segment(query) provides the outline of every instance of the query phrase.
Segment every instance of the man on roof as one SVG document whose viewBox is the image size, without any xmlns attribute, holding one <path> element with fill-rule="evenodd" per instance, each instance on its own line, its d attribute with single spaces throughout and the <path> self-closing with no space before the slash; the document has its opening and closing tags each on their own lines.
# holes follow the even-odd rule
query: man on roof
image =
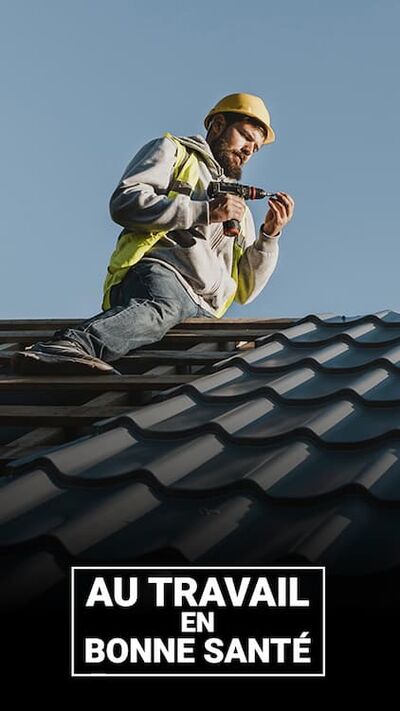
<svg viewBox="0 0 400 711">
<path fill-rule="evenodd" d="M 207 136 L 176 137 L 168 133 L 144 145 L 130 162 L 110 200 L 111 218 L 123 228 L 109 263 L 104 285 L 102 311 L 75 327 L 56 331 L 51 341 L 36 343 L 13 355 L 12 366 L 16 372 L 46 374 L 100 374 L 119 373 L 111 364 L 132 350 L 160 340 L 169 329 L 187 319 L 196 317 L 221 318 L 234 301 L 246 305 L 258 296 L 269 280 L 277 264 L 279 239 L 283 229 L 293 216 L 294 200 L 288 193 L 279 192 L 269 199 L 269 209 L 257 235 L 251 213 L 243 198 L 235 194 L 221 193 L 209 200 L 207 190 L 211 181 L 236 183 L 241 181 L 243 167 L 255 153 L 275 140 L 268 110 L 261 98 L 248 94 L 240 93 L 226 96 L 211 109 L 204 120 Z M 225 233 L 223 222 L 237 219 L 241 230 L 234 237 Z"/>
</svg>

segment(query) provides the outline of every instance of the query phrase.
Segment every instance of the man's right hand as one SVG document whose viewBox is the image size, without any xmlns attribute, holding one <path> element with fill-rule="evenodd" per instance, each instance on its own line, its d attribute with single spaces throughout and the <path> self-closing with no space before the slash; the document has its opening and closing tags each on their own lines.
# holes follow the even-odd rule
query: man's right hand
<svg viewBox="0 0 400 711">
<path fill-rule="evenodd" d="M 235 219 L 241 222 L 245 212 L 245 203 L 244 199 L 236 195 L 228 193 L 220 194 L 209 202 L 210 224 L 224 222 L 228 220 Z"/>
</svg>

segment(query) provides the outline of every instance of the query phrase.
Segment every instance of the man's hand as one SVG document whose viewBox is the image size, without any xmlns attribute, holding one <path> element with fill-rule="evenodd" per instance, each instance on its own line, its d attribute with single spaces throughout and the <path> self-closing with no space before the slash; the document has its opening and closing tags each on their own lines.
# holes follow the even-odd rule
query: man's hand
<svg viewBox="0 0 400 711">
<path fill-rule="evenodd" d="M 228 220 L 235 219 L 241 221 L 245 212 L 245 204 L 244 199 L 236 195 L 229 193 L 225 193 L 219 195 L 214 199 L 209 202 L 210 224 L 215 223 L 224 222 Z"/>
<path fill-rule="evenodd" d="M 292 218 L 295 204 L 293 198 L 288 194 L 284 192 L 278 192 L 275 194 L 279 197 L 279 201 L 271 198 L 268 201 L 270 208 L 266 215 L 262 229 L 266 234 L 274 238 Z"/>
</svg>

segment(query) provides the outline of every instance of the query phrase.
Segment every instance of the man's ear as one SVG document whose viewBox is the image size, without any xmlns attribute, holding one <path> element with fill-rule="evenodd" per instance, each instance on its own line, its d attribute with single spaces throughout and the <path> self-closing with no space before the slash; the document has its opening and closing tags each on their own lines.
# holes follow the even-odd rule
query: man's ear
<svg viewBox="0 0 400 711">
<path fill-rule="evenodd" d="M 226 119 L 222 113 L 216 113 L 212 118 L 209 130 L 210 137 L 212 140 L 219 137 L 222 134 L 226 127 Z"/>
</svg>

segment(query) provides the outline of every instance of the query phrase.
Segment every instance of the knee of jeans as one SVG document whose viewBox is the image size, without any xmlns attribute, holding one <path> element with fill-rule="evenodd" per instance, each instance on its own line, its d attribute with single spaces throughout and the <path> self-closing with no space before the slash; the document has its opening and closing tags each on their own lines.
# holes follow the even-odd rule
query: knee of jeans
<svg viewBox="0 0 400 711">
<path fill-rule="evenodd" d="M 142 324 L 145 329 L 150 329 L 154 340 L 159 340 L 172 328 L 193 314 L 188 314 L 186 309 L 183 308 L 181 299 L 177 298 L 170 298 L 166 299 L 160 298 L 153 299 L 136 297 L 130 299 L 127 305 L 127 310 L 131 309 L 133 321 L 136 315 L 134 310 L 138 309 L 138 323 Z"/>
<path fill-rule="evenodd" d="M 153 301 L 153 306 L 159 317 L 158 321 L 160 332 L 164 333 L 187 318 L 187 312 L 179 301 L 180 300 L 171 300 L 165 301 L 161 300 Z"/>
</svg>

